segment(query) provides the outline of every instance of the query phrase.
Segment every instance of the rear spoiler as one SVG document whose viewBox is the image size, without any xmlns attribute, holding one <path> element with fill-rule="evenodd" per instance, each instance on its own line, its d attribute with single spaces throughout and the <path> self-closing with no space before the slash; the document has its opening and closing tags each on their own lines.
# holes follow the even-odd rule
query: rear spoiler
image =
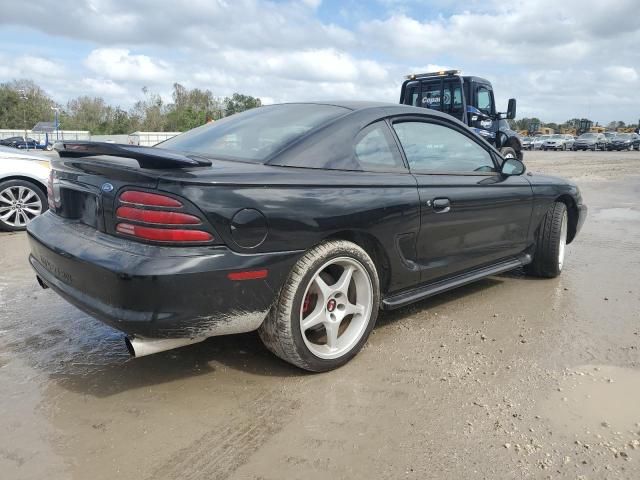
<svg viewBox="0 0 640 480">
<path fill-rule="evenodd" d="M 187 155 L 159 148 L 101 142 L 81 141 L 59 141 L 54 146 L 61 157 L 117 156 L 136 160 L 141 168 L 156 169 L 165 169 L 191 167 L 204 167 L 213 165 L 210 160 L 193 155 Z"/>
</svg>

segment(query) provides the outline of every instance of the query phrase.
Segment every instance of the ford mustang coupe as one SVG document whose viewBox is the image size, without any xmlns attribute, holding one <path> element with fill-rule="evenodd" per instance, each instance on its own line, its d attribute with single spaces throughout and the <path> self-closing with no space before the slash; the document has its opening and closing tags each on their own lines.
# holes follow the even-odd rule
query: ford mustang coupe
<svg viewBox="0 0 640 480">
<path fill-rule="evenodd" d="M 257 330 L 267 348 L 286 361 L 311 371 L 326 371 L 347 363 L 362 347 L 373 328 L 380 309 L 393 309 L 482 278 L 523 266 L 532 275 L 555 278 L 563 269 L 566 245 L 576 237 L 587 213 L 577 186 L 563 179 L 527 173 L 518 159 L 503 159 L 498 152 L 458 121 L 436 111 L 401 105 L 355 102 L 282 104 L 257 108 L 187 132 L 153 147 L 67 141 L 57 146 L 61 158 L 53 160 L 48 192 L 49 211 L 29 223 L 30 261 L 41 285 L 52 289 L 85 312 L 126 333 L 125 341 L 131 354 L 140 356 L 204 340 L 208 337 Z"/>
</svg>

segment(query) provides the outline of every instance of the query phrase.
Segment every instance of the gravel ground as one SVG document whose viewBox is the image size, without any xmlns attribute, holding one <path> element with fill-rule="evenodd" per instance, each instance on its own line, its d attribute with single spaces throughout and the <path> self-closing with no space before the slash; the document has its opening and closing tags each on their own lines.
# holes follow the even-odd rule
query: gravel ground
<svg viewBox="0 0 640 480">
<path fill-rule="evenodd" d="M 496 479 L 531 478 L 640 479 L 640 215 L 640 152 L 527 152 L 528 169 L 570 177 L 578 183 L 591 210 L 582 233 L 568 248 L 565 271 L 557 280 L 529 279 L 517 271 L 485 280 L 382 316 L 368 343 L 355 360 L 337 371 L 316 375 L 303 373 L 268 354 L 254 334 L 218 338 L 170 352 L 129 360 L 120 334 L 76 310 L 49 290 L 40 290 L 28 265 L 25 234 L 0 234 L 0 477 L 10 479 L 308 479 L 333 478 L 356 479 Z"/>
</svg>

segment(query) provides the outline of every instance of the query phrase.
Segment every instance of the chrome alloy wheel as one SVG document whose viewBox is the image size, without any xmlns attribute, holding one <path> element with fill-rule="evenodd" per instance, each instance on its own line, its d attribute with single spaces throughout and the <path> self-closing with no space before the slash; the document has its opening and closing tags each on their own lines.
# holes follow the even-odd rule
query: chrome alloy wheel
<svg viewBox="0 0 640 480">
<path fill-rule="evenodd" d="M 312 354 L 323 359 L 331 359 L 338 358 L 347 353 L 357 344 L 366 330 L 372 313 L 373 299 L 373 288 L 371 279 L 367 271 L 361 263 L 349 257 L 339 257 L 329 261 L 319 268 L 306 287 L 300 311 L 300 327 L 305 344 Z"/>
<path fill-rule="evenodd" d="M 33 189 L 25 186 L 10 186 L 0 192 L 0 220 L 11 227 L 25 227 L 29 221 L 42 213 L 43 207 L 41 199 Z"/>
<path fill-rule="evenodd" d="M 566 244 L 568 227 L 567 228 L 568 220 L 567 212 L 565 211 L 562 219 L 560 235 L 558 251 L 558 270 L 560 271 L 562 270 L 564 261 Z"/>
</svg>

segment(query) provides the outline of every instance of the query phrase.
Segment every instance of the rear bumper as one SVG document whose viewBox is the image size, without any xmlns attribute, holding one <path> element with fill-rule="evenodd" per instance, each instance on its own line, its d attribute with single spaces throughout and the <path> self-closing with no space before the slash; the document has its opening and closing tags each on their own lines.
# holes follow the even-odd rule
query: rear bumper
<svg viewBox="0 0 640 480">
<path fill-rule="evenodd" d="M 200 337 L 246 332 L 257 329 L 264 319 L 289 271 L 302 253 L 297 251 L 250 255 L 242 255 L 222 246 L 176 248 L 146 245 L 104 234 L 84 225 L 69 221 L 47 212 L 30 223 L 28 229 L 31 250 L 30 263 L 43 282 L 72 304 L 100 320 L 130 335 L 157 338 Z M 267 269 L 269 274 L 263 279 L 233 281 L 226 276 L 230 272 Z"/>
</svg>

